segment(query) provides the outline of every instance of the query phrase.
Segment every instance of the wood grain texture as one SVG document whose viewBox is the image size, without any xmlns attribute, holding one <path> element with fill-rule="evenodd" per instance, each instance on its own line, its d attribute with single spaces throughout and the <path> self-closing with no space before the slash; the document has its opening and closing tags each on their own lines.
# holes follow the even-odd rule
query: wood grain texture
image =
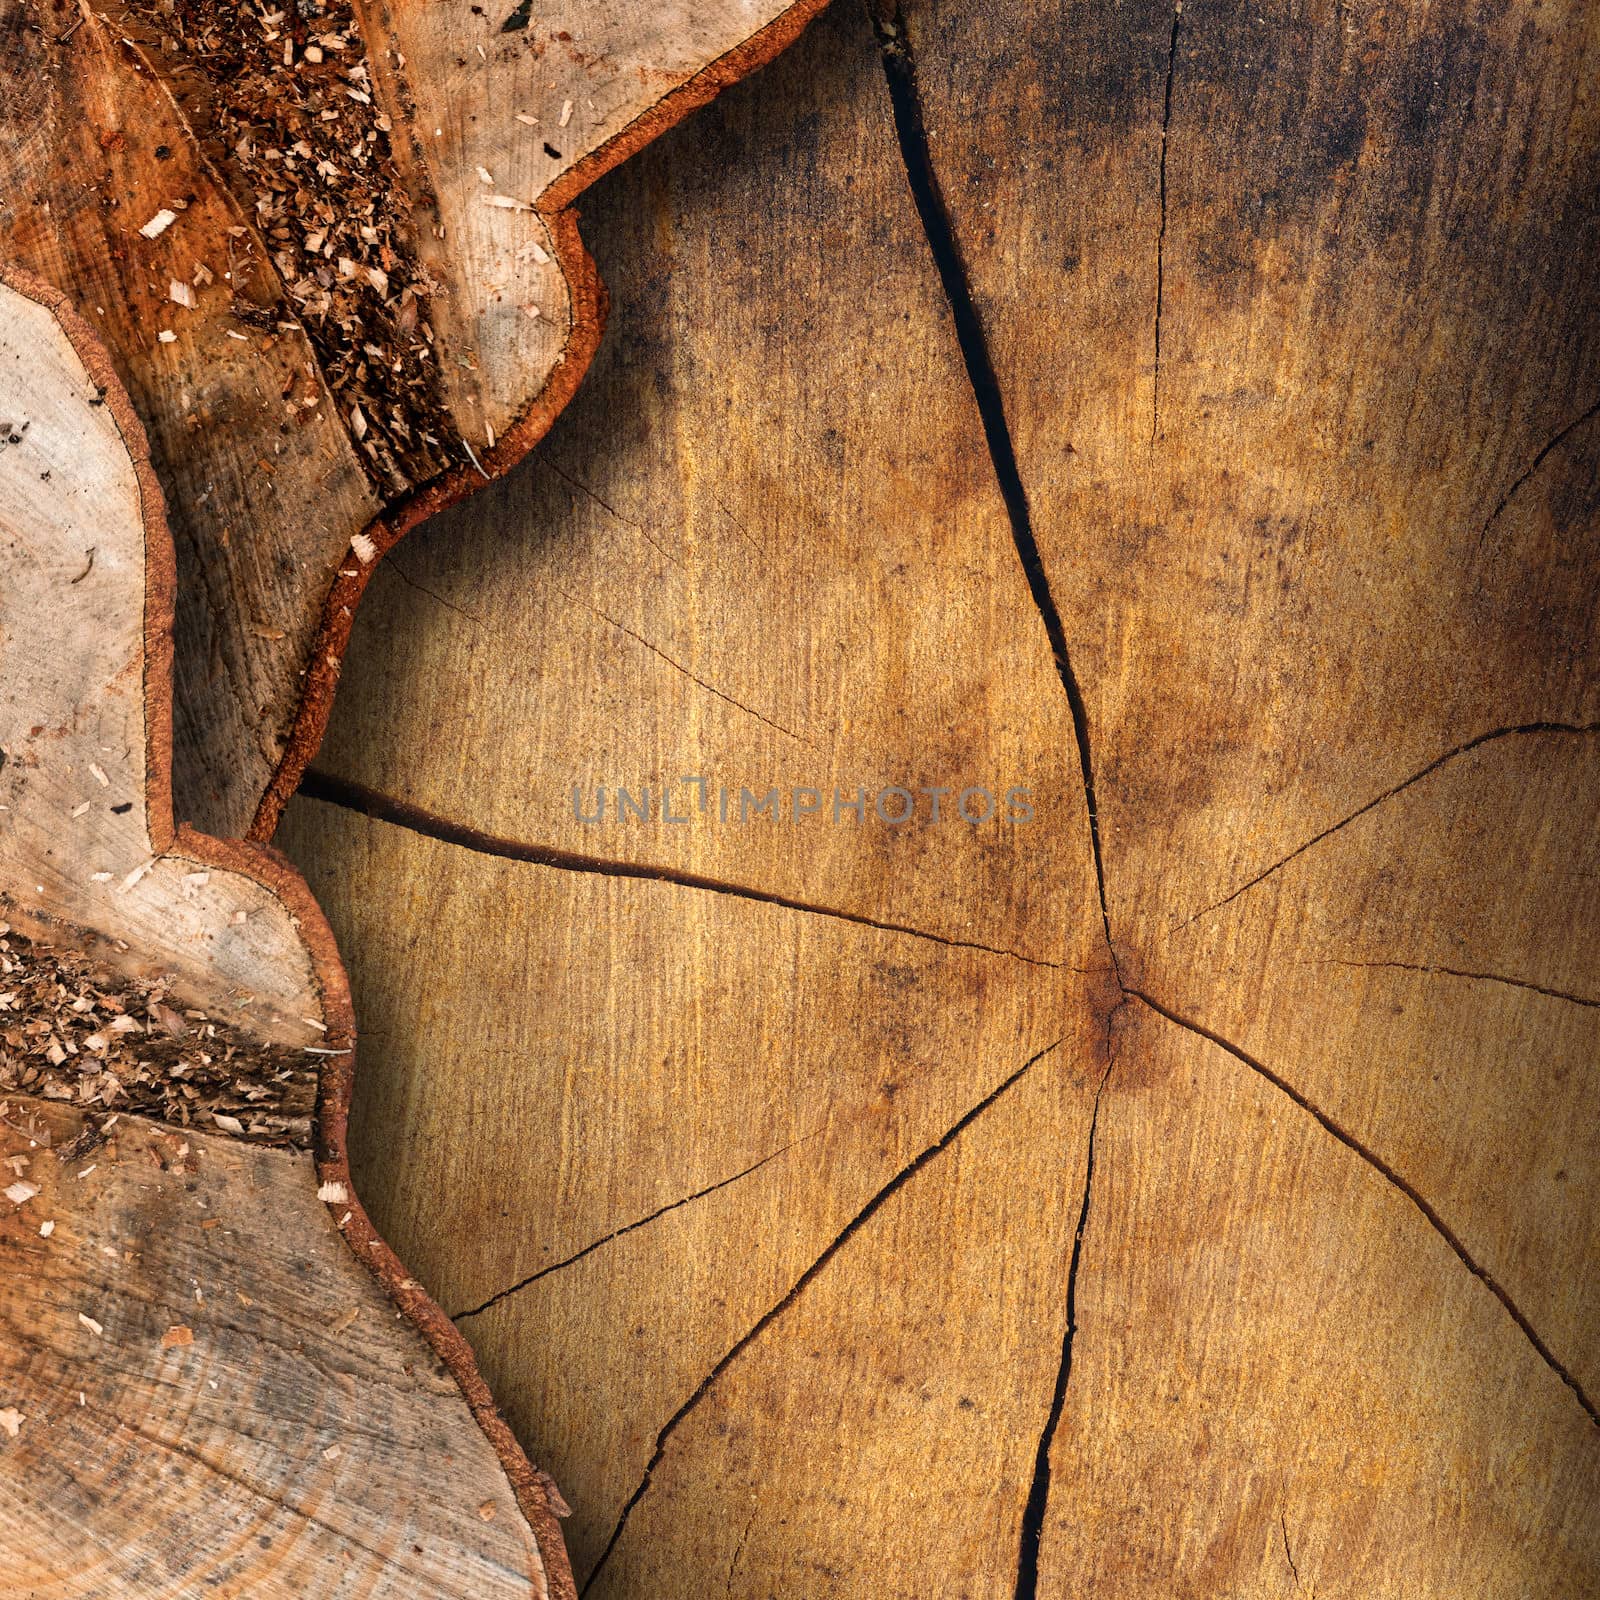
<svg viewBox="0 0 1600 1600">
<path fill-rule="evenodd" d="M 310 1156 L 265 1150 L 125 1118 L 92 1157 L 66 1164 L 22 1130 L 65 1144 L 82 1122 L 66 1108 L 29 1109 L 12 1100 L 0 1138 L 6 1156 L 23 1156 L 39 1193 L 0 1220 L 0 1252 L 5 1258 L 0 1393 L 21 1418 L 14 1436 L 0 1439 L 0 1484 L 7 1582 L 33 1597 L 260 1596 L 524 1597 L 549 1593 L 530 1528 L 454 1377 L 346 1247 L 317 1192 Z"/>
<path fill-rule="evenodd" d="M 191 1002 L 271 1043 L 318 1044 L 326 1026 L 318 981 L 293 911 L 263 882 L 208 858 L 204 841 L 174 832 L 168 788 L 171 549 L 144 438 L 124 398 L 111 402 L 110 374 L 79 323 L 75 338 L 50 293 L 38 298 L 0 277 L 0 405 L 15 439 L 0 452 L 6 594 L 0 654 L 0 784 L 6 808 L 0 839 L 0 913 L 35 937 L 87 949 L 132 974 L 168 974 Z"/>
<path fill-rule="evenodd" d="M 188 1011 L 163 1010 L 157 1027 L 186 1035 L 186 1017 L 223 1023 L 242 1047 L 321 1059 L 316 1156 L 257 1150 L 141 1122 L 7 1096 L 4 1246 L 14 1256 L 0 1282 L 2 1357 L 0 1566 L 35 1592 L 122 1598 L 167 1593 L 392 1594 L 573 1593 L 553 1513 L 560 1499 L 518 1450 L 495 1412 L 465 1345 L 373 1230 L 352 1190 L 344 1146 L 353 1038 L 348 987 L 325 922 L 301 879 L 274 851 L 173 828 L 170 783 L 171 635 L 175 560 L 144 435 L 105 349 L 55 290 L 0 267 L 0 630 L 0 911 L 42 957 L 52 950 L 105 976 L 155 980 Z M 198 1404 L 161 1353 L 191 1337 L 209 1290 L 237 1320 L 217 1327 Z M 31 1013 L 11 985 L 0 998 L 9 1047 L 50 1032 L 70 989 Z M 364 1399 L 340 1362 L 305 1355 L 337 1335 L 370 1384 Z M 315 1424 L 363 1433 L 344 1469 L 342 1444 L 315 1442 Z M 439 1381 L 398 1387 L 428 1349 Z M 388 1482 L 401 1513 L 369 1501 L 374 1476 Z M 441 1455 L 455 1475 L 450 1496 L 429 1489 Z M 230 1207 L 237 1222 L 223 1250 L 209 1232 Z M 124 1047 L 136 1051 L 142 1025 L 125 1014 Z M 470 1505 L 481 1522 L 509 1515 L 493 1535 L 467 1522 Z M 70 1033 L 54 1064 L 81 1048 Z"/>
<path fill-rule="evenodd" d="M 339 58 L 354 73 L 345 89 L 379 105 L 384 154 L 401 174 L 383 214 L 407 217 L 403 247 L 420 262 L 425 350 L 435 373 L 443 438 L 420 458 L 447 466 L 416 478 L 380 470 L 346 396 L 334 393 L 315 315 L 282 278 L 289 229 L 262 221 L 261 202 L 224 146 L 207 154 L 168 89 L 177 83 L 198 126 L 211 128 L 204 95 L 226 96 L 239 74 L 224 74 L 199 90 L 159 8 L 120 3 L 111 17 L 45 0 L 7 0 L 0 12 L 0 256 L 52 283 L 104 334 L 154 445 L 156 467 L 174 507 L 185 577 L 178 627 L 177 782 L 182 813 L 213 834 L 265 836 L 320 736 L 371 551 L 515 464 L 574 392 L 600 334 L 605 293 L 578 236 L 573 200 L 592 179 L 786 45 L 819 3 L 745 0 L 665 13 L 586 7 L 507 32 L 478 5 L 363 5 L 342 34 Z M 305 61 L 307 11 L 288 24 L 273 12 L 237 24 L 270 36 L 292 102 Z M 303 169 L 288 138 L 273 193 L 338 202 L 338 167 Z M 306 261 L 330 279 L 396 263 L 355 243 L 360 262 Z M 294 132 L 327 139 L 320 113 Z M 160 213 L 175 218 L 157 235 L 141 233 Z M 308 167 L 318 153 L 297 138 Z"/>
<path fill-rule="evenodd" d="M 576 1572 L 591 1595 L 962 1594 L 1585 1596 L 1599 1576 L 1595 1204 L 1596 402 L 1594 19 L 1585 11 L 1197 5 L 1064 8 L 919 0 L 900 13 L 835 11 L 750 94 L 734 94 L 593 196 L 588 218 L 620 307 L 587 389 L 523 471 L 379 568 L 318 774 L 283 829 L 352 953 L 357 1009 L 386 1052 L 357 1120 L 358 1168 L 382 1218 L 441 1282 L 525 1437 L 573 1488 Z M 580 823 L 568 794 L 600 785 L 928 783 L 1010 769 L 1038 786 L 1038 822 L 1012 831 Z M 858 1055 L 903 1088 L 873 1113 L 898 1142 L 865 1145 Z M 916 986 L 888 994 L 866 955 L 882 939 L 919 952 Z M 398 975 L 414 951 L 450 950 L 421 996 Z M 482 1132 L 506 1079 L 527 1113 Z M 831 1132 L 787 1148 L 821 1111 Z"/>
<path fill-rule="evenodd" d="M 0 257 L 63 291 L 106 344 L 145 428 L 171 513 L 183 577 L 179 613 L 177 757 L 181 812 L 212 832 L 240 836 L 283 753 L 326 593 L 354 535 L 375 518 L 381 505 L 369 485 L 265 248 L 202 156 L 172 100 L 140 56 L 92 13 L 62 42 L 65 20 L 29 0 L 8 0 L 0 10 L 0 180 L 8 199 L 0 215 Z M 198 265 L 213 275 L 188 309 L 170 301 L 170 284 L 191 285 Z M 139 231 L 176 203 L 175 219 L 153 239 Z"/>
</svg>

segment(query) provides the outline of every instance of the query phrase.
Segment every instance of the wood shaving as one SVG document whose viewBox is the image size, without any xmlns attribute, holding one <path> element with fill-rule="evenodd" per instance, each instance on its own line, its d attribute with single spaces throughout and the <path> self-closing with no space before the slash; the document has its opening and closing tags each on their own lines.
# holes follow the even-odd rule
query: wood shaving
<svg viewBox="0 0 1600 1600">
<path fill-rule="evenodd" d="M 166 980 L 133 980 L 100 969 L 83 956 L 39 946 L 0 926 L 0 1092 L 24 1093 L 113 1114 L 59 1153 L 63 1160 L 80 1160 L 96 1147 L 120 1110 L 181 1126 L 219 1127 L 253 1142 L 300 1148 L 310 1145 L 317 1070 L 301 1050 L 281 1045 L 262 1045 L 234 1027 L 195 1011 L 186 1016 L 172 1003 Z"/>
<path fill-rule="evenodd" d="M 353 439 L 358 457 L 380 490 L 401 495 L 450 466 L 457 452 L 427 310 L 438 288 L 420 262 L 410 189 L 395 162 L 389 120 L 373 102 L 371 75 L 352 0 L 297 0 L 281 31 L 263 28 L 257 9 L 227 0 L 132 0 L 124 21 L 147 47 L 193 125 L 202 145 L 260 234 L 295 317 L 309 339 L 342 419 L 359 405 L 366 427 Z M 236 266 L 233 314 L 270 329 L 285 319 L 241 296 Z M 300 404 L 294 415 L 310 419 L 316 408 Z"/>
</svg>

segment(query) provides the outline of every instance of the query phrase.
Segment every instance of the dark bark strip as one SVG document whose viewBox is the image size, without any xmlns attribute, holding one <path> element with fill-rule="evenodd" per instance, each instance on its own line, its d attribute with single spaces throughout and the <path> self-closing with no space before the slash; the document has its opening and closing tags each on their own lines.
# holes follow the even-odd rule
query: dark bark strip
<svg viewBox="0 0 1600 1600">
<path fill-rule="evenodd" d="M 928 931 L 692 873 L 653 865 L 594 857 L 554 847 L 540 846 L 483 832 L 364 786 L 312 768 L 308 770 L 298 792 L 308 798 L 335 805 L 440 841 L 494 857 L 576 872 L 660 882 L 722 894 L 935 942 L 953 948 L 970 949 L 1005 957 L 1042 968 L 1076 970 L 1006 948 L 950 938 Z"/>
<path fill-rule="evenodd" d="M 1007 511 L 1018 555 L 1047 635 L 1071 713 L 1089 820 L 1094 866 L 1106 940 L 1114 965 L 1117 956 L 1111 937 L 1087 710 L 1071 661 L 1061 617 L 1050 588 L 1032 527 L 1029 506 L 1005 415 L 1004 402 L 954 232 L 932 163 L 908 38 L 896 7 L 888 17 L 872 13 L 909 186 L 949 305 L 957 339 L 973 391 L 997 483 Z"/>
<path fill-rule="evenodd" d="M 640 1483 L 627 1501 L 610 1536 L 580 1592 L 586 1594 L 609 1559 L 635 1506 L 647 1491 L 673 1432 L 738 1356 L 783 1314 L 847 1242 L 913 1177 L 1028 1074 L 1035 1065 L 1056 1050 L 1063 1041 L 1057 1040 L 1027 1060 L 886 1182 L 794 1282 L 790 1289 L 729 1348 L 680 1408 L 668 1419 L 659 1432 Z"/>
<path fill-rule="evenodd" d="M 1411 1202 L 1467 1269 L 1494 1295 L 1544 1362 L 1572 1392 L 1592 1423 L 1600 1428 L 1600 1412 L 1574 1376 L 1561 1363 L 1504 1288 L 1474 1258 L 1431 1203 L 1378 1154 L 1352 1135 L 1286 1080 L 1235 1045 L 1199 1023 L 1182 1016 L 1135 988 L 1124 992 L 1143 1003 L 1161 1017 L 1211 1043 L 1267 1081 L 1308 1114 L 1335 1139 L 1369 1165 Z"/>
</svg>

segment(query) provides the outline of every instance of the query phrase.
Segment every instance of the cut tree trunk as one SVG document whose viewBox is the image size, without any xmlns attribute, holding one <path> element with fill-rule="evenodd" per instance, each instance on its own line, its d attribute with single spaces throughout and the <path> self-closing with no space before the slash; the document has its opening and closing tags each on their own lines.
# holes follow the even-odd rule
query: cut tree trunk
<svg viewBox="0 0 1600 1600">
<path fill-rule="evenodd" d="M 362 1025 L 383 1050 L 357 1096 L 354 1165 L 377 1218 L 470 1339 L 519 1436 L 564 1484 L 575 1575 L 592 1596 L 962 1595 L 1578 1597 L 1600 1586 L 1600 1270 L 1597 547 L 1597 19 L 1592 10 L 1089 6 L 921 0 L 900 16 L 839 7 L 782 61 L 605 183 L 587 216 L 616 297 L 612 334 L 575 403 L 521 471 L 413 537 L 375 570 L 325 748 L 280 832 L 341 932 Z M 1032 820 L 962 821 L 955 790 L 1029 788 Z M 941 820 L 884 821 L 873 796 L 949 787 Z M 793 816 L 795 788 L 827 796 L 822 815 Z"/>
<path fill-rule="evenodd" d="M 0 1151 L 6 1170 L 0 1280 L 0 1568 L 17 1594 L 108 1597 L 226 1593 L 290 1597 L 330 1592 L 328 1572 L 361 1592 L 394 1598 L 572 1593 L 550 1490 L 505 1431 L 460 1337 L 375 1235 L 351 1189 L 344 1145 L 353 1034 L 348 989 L 326 925 L 299 876 L 268 849 L 173 829 L 169 783 L 173 553 L 142 429 L 103 349 L 55 291 L 0 268 L 0 548 L 7 578 L 0 645 L 0 805 Z M 307 1064 L 325 1062 L 313 1156 Z"/>
</svg>

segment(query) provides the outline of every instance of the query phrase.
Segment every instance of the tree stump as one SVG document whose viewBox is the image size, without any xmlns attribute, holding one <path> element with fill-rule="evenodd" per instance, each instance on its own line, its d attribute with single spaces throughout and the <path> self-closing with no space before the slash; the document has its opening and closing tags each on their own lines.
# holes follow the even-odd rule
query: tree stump
<svg viewBox="0 0 1600 1600">
<path fill-rule="evenodd" d="M 361 610 L 327 742 L 279 834 L 339 930 L 368 1047 L 351 1133 L 358 1184 L 388 1235 L 464 1331 L 521 1440 L 563 1483 L 576 1579 L 594 1597 L 782 1594 L 1580 1596 L 1600 1582 L 1596 1183 L 1597 411 L 1594 21 L 1584 10 L 1067 6 L 915 0 L 901 14 L 836 7 L 777 63 L 604 182 L 585 221 L 616 306 L 589 379 L 530 462 L 388 555 Z"/>
</svg>

